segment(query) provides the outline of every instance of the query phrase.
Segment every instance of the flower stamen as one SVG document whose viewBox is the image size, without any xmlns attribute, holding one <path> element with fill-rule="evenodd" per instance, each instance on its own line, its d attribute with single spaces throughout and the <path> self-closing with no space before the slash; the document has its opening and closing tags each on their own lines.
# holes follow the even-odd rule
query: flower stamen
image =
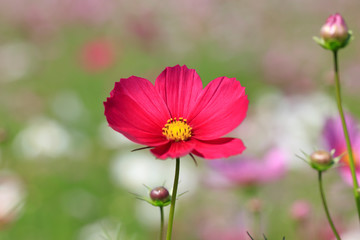
<svg viewBox="0 0 360 240">
<path fill-rule="evenodd" d="M 162 130 L 163 135 L 169 140 L 176 141 L 174 142 L 184 141 L 188 140 L 192 135 L 192 128 L 187 124 L 187 120 L 181 117 L 179 118 L 170 118 L 167 122 Z"/>
</svg>

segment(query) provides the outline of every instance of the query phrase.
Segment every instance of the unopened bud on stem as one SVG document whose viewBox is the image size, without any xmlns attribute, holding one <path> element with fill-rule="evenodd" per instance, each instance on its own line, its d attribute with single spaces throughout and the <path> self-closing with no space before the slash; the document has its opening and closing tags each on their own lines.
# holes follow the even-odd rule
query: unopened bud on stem
<svg viewBox="0 0 360 240">
<path fill-rule="evenodd" d="M 339 41 L 341 42 L 346 41 L 349 35 L 347 26 L 344 19 L 343 19 L 341 15 L 337 13 L 338 14 L 330 15 L 326 22 L 322 27 L 320 33 L 321 37 L 326 41 Z"/>
<path fill-rule="evenodd" d="M 336 13 L 337 14 L 330 15 L 326 21 L 326 22 L 322 27 L 320 31 L 320 34 L 321 38 L 314 37 L 314 40 L 323 47 L 330 50 L 335 51 L 346 46 L 352 38 L 352 34 L 351 31 L 349 31 L 344 19 L 343 18 L 340 14 Z"/>
<path fill-rule="evenodd" d="M 313 168 L 318 169 L 316 170 L 322 171 L 326 170 L 331 167 L 334 163 L 334 160 L 332 156 L 329 152 L 322 150 L 317 150 L 310 155 L 310 162 Z"/>
<path fill-rule="evenodd" d="M 157 187 L 151 190 L 150 194 L 150 198 L 154 201 L 168 202 L 167 201 L 169 200 L 170 196 L 169 192 L 168 191 L 165 187 L 159 186 L 161 187 Z"/>
</svg>

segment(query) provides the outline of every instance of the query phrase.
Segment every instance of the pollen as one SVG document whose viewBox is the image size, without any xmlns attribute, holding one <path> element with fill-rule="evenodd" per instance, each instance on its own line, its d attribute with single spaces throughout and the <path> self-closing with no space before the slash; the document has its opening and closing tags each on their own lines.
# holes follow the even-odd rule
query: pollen
<svg viewBox="0 0 360 240">
<path fill-rule="evenodd" d="M 169 119 L 162 130 L 163 135 L 169 140 L 176 141 L 174 142 L 185 141 L 192 137 L 192 128 L 187 124 L 187 120 L 181 117 L 179 118 L 173 118 Z"/>
</svg>

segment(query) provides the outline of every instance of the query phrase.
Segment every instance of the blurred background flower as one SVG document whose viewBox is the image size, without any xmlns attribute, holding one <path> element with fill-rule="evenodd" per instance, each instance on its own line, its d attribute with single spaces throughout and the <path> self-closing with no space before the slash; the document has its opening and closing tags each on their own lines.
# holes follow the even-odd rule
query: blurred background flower
<svg viewBox="0 0 360 240">
<path fill-rule="evenodd" d="M 344 136 L 340 117 L 335 117 L 327 119 L 325 123 L 323 131 L 324 143 L 329 150 L 335 149 L 335 156 L 342 156 L 340 160 L 339 172 L 343 179 L 347 184 L 352 185 L 353 183 L 350 167 L 349 157 L 347 151 L 346 142 Z M 357 121 L 348 113 L 345 117 L 349 134 L 350 139 L 353 149 L 353 154 L 355 166 L 355 170 L 358 180 L 360 173 L 360 164 L 359 159 L 360 151 L 360 138 L 359 125 Z"/>
<path fill-rule="evenodd" d="M 225 159 L 210 161 L 209 164 L 212 169 L 217 173 L 225 177 L 230 183 L 241 186 L 261 185 L 266 183 L 272 181 L 279 179 L 284 175 L 286 170 L 285 161 L 286 161 L 284 152 L 279 149 L 270 149 L 266 154 L 263 159 L 257 159 L 254 157 L 242 156 L 232 159 Z M 219 183 L 215 180 L 214 184 Z"/>
</svg>

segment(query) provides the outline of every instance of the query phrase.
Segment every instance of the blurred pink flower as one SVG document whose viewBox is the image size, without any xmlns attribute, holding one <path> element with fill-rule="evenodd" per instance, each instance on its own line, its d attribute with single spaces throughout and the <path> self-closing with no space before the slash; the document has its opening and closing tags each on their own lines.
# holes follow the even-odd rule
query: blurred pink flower
<svg viewBox="0 0 360 240">
<path fill-rule="evenodd" d="M 351 171 L 349 165 L 349 158 L 347 152 L 346 144 L 344 136 L 340 117 L 328 118 L 323 129 L 323 136 L 324 142 L 328 150 L 336 149 L 335 156 L 340 156 L 338 155 L 344 154 L 340 161 L 342 164 L 339 170 L 340 174 L 345 182 L 352 186 L 352 180 Z M 349 113 L 345 116 L 350 139 L 352 146 L 354 159 L 355 163 L 356 172 L 358 180 L 360 180 L 360 164 L 359 160 L 360 152 L 360 132 L 358 127 L 358 123 Z"/>
<path fill-rule="evenodd" d="M 311 211 L 311 206 L 309 202 L 305 200 L 298 200 L 294 202 L 291 207 L 290 212 L 292 219 L 296 220 L 297 221 L 303 221 L 307 219 L 308 219 L 309 216 Z"/>
<path fill-rule="evenodd" d="M 228 180 L 232 183 L 240 185 L 258 185 L 281 178 L 284 174 L 286 170 L 285 163 L 286 154 L 282 150 L 275 148 L 269 151 L 264 157 L 263 159 L 257 159 L 253 157 L 245 156 L 235 158 L 232 160 L 226 160 L 222 159 L 216 160 L 209 162 L 210 166 L 217 172 L 224 176 Z"/>
<path fill-rule="evenodd" d="M 81 63 L 85 70 L 92 72 L 101 71 L 106 69 L 110 67 L 114 63 L 115 55 L 115 50 L 111 42 L 105 39 L 98 39 L 89 42 L 85 44 L 81 50 L 80 57 Z"/>
</svg>

